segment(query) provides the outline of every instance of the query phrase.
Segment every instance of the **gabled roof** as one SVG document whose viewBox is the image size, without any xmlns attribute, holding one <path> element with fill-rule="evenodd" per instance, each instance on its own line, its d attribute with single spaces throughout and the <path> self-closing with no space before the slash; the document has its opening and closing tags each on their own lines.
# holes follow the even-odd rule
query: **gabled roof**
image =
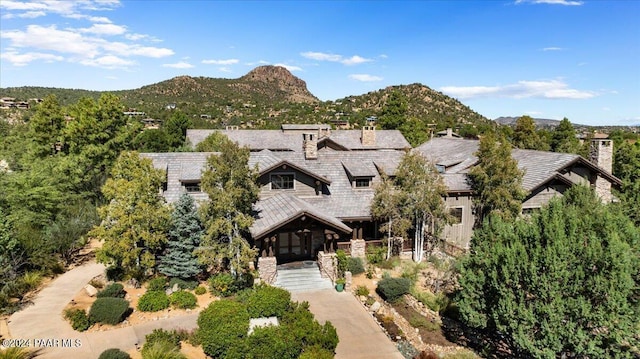
<svg viewBox="0 0 640 359">
<path fill-rule="evenodd" d="M 368 162 L 348 160 L 343 160 L 345 161 L 341 161 L 342 164 L 352 178 L 357 177 L 373 177 L 378 174 L 373 162 L 369 161 Z"/>
<path fill-rule="evenodd" d="M 574 164 L 582 164 L 615 184 L 621 184 L 620 180 L 604 169 L 575 154 L 519 149 L 512 149 L 512 156 L 518 163 L 518 167 L 525 172 L 522 185 L 525 190 L 532 191 Z M 445 167 L 445 174 L 466 174 L 470 168 L 476 164 L 478 160 L 475 154 L 478 149 L 479 141 L 473 140 L 441 137 L 432 139 L 414 149 L 422 154 L 428 159 L 434 163 Z M 459 188 L 463 187 L 460 180 L 456 179 L 453 186 Z"/>
<path fill-rule="evenodd" d="M 309 203 L 292 195 L 288 194 L 282 193 L 257 202 L 254 207 L 256 214 L 256 219 L 250 230 L 253 238 L 259 238 L 277 229 L 282 226 L 303 216 L 306 216 L 315 220 L 323 223 L 345 233 L 349 233 L 353 230 L 347 226 L 338 219 L 313 206 Z"/>
</svg>

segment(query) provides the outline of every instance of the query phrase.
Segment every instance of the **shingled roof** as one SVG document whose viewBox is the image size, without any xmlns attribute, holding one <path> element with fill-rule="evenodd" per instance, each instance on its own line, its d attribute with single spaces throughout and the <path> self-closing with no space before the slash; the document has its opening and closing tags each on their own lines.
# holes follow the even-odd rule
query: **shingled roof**
<svg viewBox="0 0 640 359">
<path fill-rule="evenodd" d="M 618 184 L 619 180 L 604 169 L 575 154 L 530 150 L 512 149 L 512 156 L 518 163 L 518 167 L 525 172 L 522 185 L 525 190 L 531 191 L 555 177 L 563 170 L 576 163 L 580 163 L 594 170 L 612 182 Z M 479 146 L 479 141 L 444 137 L 432 139 L 414 149 L 422 154 L 433 163 L 445 167 L 445 182 L 451 191 L 457 191 L 462 188 L 469 188 L 468 184 L 464 185 L 460 177 L 450 176 L 454 174 L 463 174 L 465 177 L 471 167 L 479 161 L 475 155 Z"/>
<path fill-rule="evenodd" d="M 182 152 L 178 153 L 140 153 L 141 158 L 151 158 L 154 168 L 166 171 L 167 179 L 167 189 L 163 195 L 168 203 L 176 202 L 183 193 L 182 182 L 195 182 L 200 180 L 202 171 L 205 167 L 208 156 L 219 153 L 209 152 Z M 193 195 L 196 200 L 205 200 L 209 197 L 204 193 L 194 193 Z"/>
</svg>

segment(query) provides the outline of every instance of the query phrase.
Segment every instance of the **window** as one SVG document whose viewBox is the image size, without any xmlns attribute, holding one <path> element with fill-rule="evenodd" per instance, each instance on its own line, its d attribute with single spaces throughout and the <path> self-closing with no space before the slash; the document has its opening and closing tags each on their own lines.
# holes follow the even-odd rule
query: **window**
<svg viewBox="0 0 640 359">
<path fill-rule="evenodd" d="M 200 183 L 201 182 L 192 182 L 188 183 L 183 183 L 184 186 L 187 193 L 196 193 L 201 192 Z"/>
<path fill-rule="evenodd" d="M 270 176 L 271 184 L 271 189 L 294 189 L 294 178 L 295 180 L 294 174 L 273 174 Z"/>
<path fill-rule="evenodd" d="M 449 213 L 452 218 L 452 224 L 461 224 L 463 219 L 463 207 L 454 207 L 456 208 L 451 208 L 449 209 Z"/>
<path fill-rule="evenodd" d="M 370 187 L 370 180 L 367 178 L 356 178 L 355 181 L 355 188 L 366 188 Z"/>
<path fill-rule="evenodd" d="M 522 210 L 522 214 L 525 216 L 530 216 L 535 213 L 539 211 L 540 211 L 541 208 L 539 207 L 532 207 L 530 208 L 523 208 Z"/>
</svg>

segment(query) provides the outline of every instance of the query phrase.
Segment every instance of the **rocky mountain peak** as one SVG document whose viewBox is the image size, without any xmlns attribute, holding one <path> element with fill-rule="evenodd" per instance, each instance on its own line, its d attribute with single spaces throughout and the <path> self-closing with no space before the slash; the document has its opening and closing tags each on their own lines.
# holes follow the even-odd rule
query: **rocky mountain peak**
<svg viewBox="0 0 640 359">
<path fill-rule="evenodd" d="M 260 82 L 272 85 L 275 85 L 282 91 L 290 94 L 291 98 L 289 99 L 295 102 L 318 102 L 318 99 L 309 92 L 305 81 L 295 76 L 288 70 L 281 66 L 266 65 L 257 67 L 239 79 L 248 82 Z"/>
</svg>

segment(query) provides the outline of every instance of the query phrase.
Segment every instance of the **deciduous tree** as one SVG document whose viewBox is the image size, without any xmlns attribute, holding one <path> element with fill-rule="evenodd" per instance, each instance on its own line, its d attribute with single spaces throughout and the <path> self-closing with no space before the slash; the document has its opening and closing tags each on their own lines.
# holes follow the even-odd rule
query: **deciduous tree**
<svg viewBox="0 0 640 359">
<path fill-rule="evenodd" d="M 393 180 L 383 173 L 381 177 L 381 181 L 376 185 L 374 195 L 371 206 L 371 211 L 373 218 L 387 221 L 384 225 L 380 227 L 380 232 L 387 232 L 387 252 L 386 257 L 388 260 L 391 255 L 393 245 L 392 239 L 396 237 L 405 238 L 411 225 L 411 221 L 405 215 L 406 209 L 403 204 L 405 203 L 404 193 L 397 188 Z"/>
</svg>

